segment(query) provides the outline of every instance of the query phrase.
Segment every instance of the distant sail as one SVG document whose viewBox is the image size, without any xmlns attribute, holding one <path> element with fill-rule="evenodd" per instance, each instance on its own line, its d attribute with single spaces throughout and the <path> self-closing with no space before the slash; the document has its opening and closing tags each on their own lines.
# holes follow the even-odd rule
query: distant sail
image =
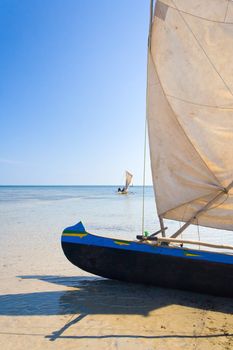
<svg viewBox="0 0 233 350">
<path fill-rule="evenodd" d="M 126 178 L 125 189 L 126 191 L 131 183 L 133 176 L 132 174 L 127 171 L 126 172 Z"/>
<path fill-rule="evenodd" d="M 157 1 L 152 29 L 151 48 L 149 55 L 148 80 L 148 115 L 149 137 L 153 181 L 155 190 L 158 214 L 165 218 L 186 221 L 222 190 L 228 186 L 233 180 L 233 49 L 233 2 L 225 0 L 165 0 Z M 200 225 L 223 229 L 233 230 L 233 188 L 198 219 Z"/>
</svg>

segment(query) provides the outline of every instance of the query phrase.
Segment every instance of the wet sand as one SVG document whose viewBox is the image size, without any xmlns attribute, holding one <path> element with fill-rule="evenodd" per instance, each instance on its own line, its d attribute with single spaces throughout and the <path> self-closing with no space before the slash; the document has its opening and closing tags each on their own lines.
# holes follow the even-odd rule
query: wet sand
<svg viewBox="0 0 233 350">
<path fill-rule="evenodd" d="M 4 206 L 0 214 L 1 226 L 0 245 L 1 243 L 0 260 L 1 273 L 0 280 L 0 349 L 7 350 L 44 349 L 89 349 L 94 350 L 123 349 L 194 350 L 233 350 L 233 300 L 229 299 L 173 290 L 123 283 L 99 278 L 86 273 L 71 265 L 64 256 L 60 246 L 60 233 L 67 223 L 73 223 L 77 215 L 76 211 L 67 210 L 67 203 L 59 204 L 42 202 L 33 206 L 28 204 L 11 207 Z"/>
</svg>

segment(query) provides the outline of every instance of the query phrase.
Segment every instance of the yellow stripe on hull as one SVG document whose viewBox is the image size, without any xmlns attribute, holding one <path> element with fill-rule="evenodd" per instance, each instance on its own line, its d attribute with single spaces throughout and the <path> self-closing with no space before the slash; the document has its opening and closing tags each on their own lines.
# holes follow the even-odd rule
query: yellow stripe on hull
<svg viewBox="0 0 233 350">
<path fill-rule="evenodd" d="M 127 246 L 131 244 L 127 242 L 118 241 L 114 241 L 115 244 L 122 245 L 126 245 Z"/>
<path fill-rule="evenodd" d="M 74 236 L 82 238 L 88 235 L 88 233 L 63 233 L 63 236 Z"/>
<path fill-rule="evenodd" d="M 184 252 L 185 256 L 195 256 L 193 257 L 197 256 L 201 256 L 199 254 L 185 253 Z"/>
</svg>

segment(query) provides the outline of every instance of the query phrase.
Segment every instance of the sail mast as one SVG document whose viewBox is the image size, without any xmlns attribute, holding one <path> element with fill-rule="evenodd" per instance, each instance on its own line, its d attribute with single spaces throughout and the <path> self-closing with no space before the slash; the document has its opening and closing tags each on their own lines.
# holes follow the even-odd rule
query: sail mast
<svg viewBox="0 0 233 350">
<path fill-rule="evenodd" d="M 151 34 L 152 28 L 153 16 L 154 4 L 154 0 L 150 0 L 150 15 L 149 28 L 148 43 L 148 51 L 150 50 L 151 44 Z M 147 74 L 148 72 L 148 64 L 147 66 Z M 147 55 L 148 57 L 148 52 Z M 148 79 L 147 80 L 148 82 Z"/>
<path fill-rule="evenodd" d="M 145 162 L 146 154 L 145 156 L 146 150 L 146 141 L 147 127 L 149 111 L 149 98 L 148 94 L 149 74 L 149 59 L 151 48 L 151 43 L 152 27 L 154 8 L 154 1 L 152 0 L 150 2 L 150 13 L 149 30 L 148 41 L 147 60 L 147 82 L 146 101 L 146 115 L 145 132 L 145 136 L 144 155 L 144 166 L 143 185 L 143 218 L 144 216 L 144 191 L 145 183 L 144 185 L 145 179 Z M 162 236 L 163 237 L 165 237 L 165 228 L 163 220 L 163 217 L 160 215 L 158 215 Z M 143 226 L 142 233 L 144 232 L 144 224 L 143 222 Z M 144 221 L 144 217 L 143 220 Z"/>
<path fill-rule="evenodd" d="M 146 168 L 146 151 L 147 133 L 148 113 L 148 86 L 149 66 L 149 53 L 151 45 L 151 35 L 153 16 L 154 0 L 150 0 L 150 11 L 148 36 L 147 47 L 147 71 L 146 92 L 146 115 L 145 119 L 144 136 L 144 141 L 143 170 L 143 174 L 142 203 L 142 237 L 144 234 L 144 226 L 145 206 L 145 188 Z"/>
</svg>

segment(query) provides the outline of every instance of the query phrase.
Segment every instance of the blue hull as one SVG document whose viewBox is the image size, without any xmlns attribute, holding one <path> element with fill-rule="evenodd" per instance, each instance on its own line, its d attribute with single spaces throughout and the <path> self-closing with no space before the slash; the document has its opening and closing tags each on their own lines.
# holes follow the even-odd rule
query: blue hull
<svg viewBox="0 0 233 350">
<path fill-rule="evenodd" d="M 149 284 L 164 287 L 181 289 L 223 296 L 233 297 L 233 255 L 189 249 L 164 246 L 155 246 L 143 243 L 96 236 L 86 232 L 82 224 L 78 224 L 68 228 L 63 231 L 62 238 L 62 247 L 65 255 L 73 264 L 88 272 L 107 278 L 131 282 Z"/>
</svg>

